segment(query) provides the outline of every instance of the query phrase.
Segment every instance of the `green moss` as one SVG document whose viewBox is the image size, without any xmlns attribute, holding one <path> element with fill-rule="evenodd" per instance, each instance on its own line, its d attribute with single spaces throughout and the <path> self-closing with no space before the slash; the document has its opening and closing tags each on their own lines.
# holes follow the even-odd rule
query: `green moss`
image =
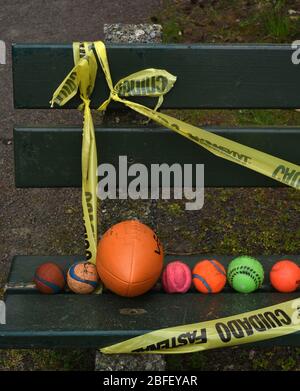
<svg viewBox="0 0 300 391">
<path fill-rule="evenodd" d="M 153 200 L 130 200 L 132 199 L 124 200 L 113 200 L 107 199 L 98 203 L 98 222 L 99 232 L 104 233 L 108 229 L 115 224 L 125 220 L 138 219 L 145 224 L 147 224 L 153 228 L 155 228 L 153 222 L 153 217 L 151 211 Z"/>
<path fill-rule="evenodd" d="M 194 125 L 199 127 L 216 126 L 230 126 L 234 127 L 243 126 L 300 126 L 300 114 L 297 110 L 263 109 L 222 110 L 218 109 L 202 110 L 195 109 L 197 110 L 163 110 L 163 112 Z"/>
<path fill-rule="evenodd" d="M 178 216 L 183 214 L 184 212 L 179 204 L 175 203 L 167 203 L 166 206 L 168 213 Z"/>
<path fill-rule="evenodd" d="M 159 200 L 156 213 L 157 229 L 166 249 L 172 252 L 192 252 L 239 255 L 244 253 L 261 254 L 299 253 L 300 247 L 300 222 L 297 212 L 297 206 L 300 202 L 300 192 L 289 188 L 241 189 L 206 189 L 204 208 L 198 211 L 189 212 L 184 209 L 184 200 L 171 201 L 171 211 L 182 210 L 180 214 L 170 212 L 167 202 Z M 175 203 L 179 207 L 174 207 Z"/>
<path fill-rule="evenodd" d="M 297 111 L 290 109 L 291 110 L 269 109 L 258 109 L 254 110 L 246 109 L 235 111 L 237 117 L 237 121 L 238 125 L 243 126 L 248 126 L 246 125 L 255 126 L 300 126 L 300 115 Z"/>
<path fill-rule="evenodd" d="M 260 357 L 253 360 L 252 366 L 254 370 L 267 370 L 269 366 L 270 362 L 266 357 Z"/>
<path fill-rule="evenodd" d="M 94 370 L 94 351 L 88 350 L 59 350 L 55 349 L 49 350 L 44 349 L 26 350 L 11 350 L 0 351 L 0 368 L 6 370 L 68 370 L 66 371 L 75 370 Z"/>
<path fill-rule="evenodd" d="M 20 351 L 16 350 L 8 350 L 4 351 L 0 351 L 0 368 L 4 370 L 23 370 L 24 368 L 24 358 Z"/>
<path fill-rule="evenodd" d="M 240 346 L 235 347 L 210 350 L 180 355 L 166 356 L 167 364 L 167 370 L 195 370 L 199 371 L 216 370 L 233 370 L 237 371 L 242 370 L 262 371 L 271 370 L 295 370 L 299 369 L 297 365 L 299 361 L 299 348 L 282 347 L 260 348 Z"/>
<path fill-rule="evenodd" d="M 289 371 L 295 369 L 297 363 L 295 359 L 292 357 L 286 357 L 282 358 L 279 358 L 277 361 L 277 365 L 280 366 L 281 369 L 285 371 Z"/>
</svg>

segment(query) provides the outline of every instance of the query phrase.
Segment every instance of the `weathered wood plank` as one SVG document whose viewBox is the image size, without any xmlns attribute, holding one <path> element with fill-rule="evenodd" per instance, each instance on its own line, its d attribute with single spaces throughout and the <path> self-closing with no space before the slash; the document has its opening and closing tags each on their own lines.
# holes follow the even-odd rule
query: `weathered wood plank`
<svg viewBox="0 0 300 391">
<path fill-rule="evenodd" d="M 299 68 L 291 62 L 293 50 L 290 45 L 255 44 L 217 45 L 208 44 L 182 45 L 132 45 L 108 44 L 108 56 L 114 83 L 126 75 L 142 69 L 152 67 L 167 70 L 178 77 L 174 88 L 168 93 L 163 104 L 163 108 L 300 108 L 300 103 L 299 91 L 300 87 Z M 49 108 L 49 101 L 54 91 L 73 66 L 72 48 L 70 44 L 61 45 L 55 44 L 14 44 L 13 52 L 14 104 L 16 108 Z M 93 107 L 97 107 L 108 95 L 108 90 L 102 72 L 99 70 L 93 97 Z M 139 98 L 139 102 L 153 106 L 153 100 Z M 75 99 L 66 106 L 76 108 L 79 103 L 79 99 Z M 121 107 L 113 102 L 111 107 Z"/>
<path fill-rule="evenodd" d="M 7 325 L 0 325 L 0 348 L 46 347 L 100 347 L 162 328 L 204 321 L 245 312 L 280 303 L 298 297 L 298 293 L 288 294 L 272 293 L 268 294 L 260 293 L 246 295 L 221 293 L 217 295 L 205 295 L 197 293 L 181 295 L 149 294 L 132 299 L 124 298 L 111 294 L 82 296 L 84 295 L 8 295 L 6 299 L 7 315 Z M 270 340 L 266 342 L 272 345 L 282 343 L 296 345 L 300 344 L 300 333 L 295 333 L 280 340 Z"/>
<path fill-rule="evenodd" d="M 204 164 L 205 187 L 240 186 L 272 187 L 281 186 L 280 183 L 248 169 L 217 157 L 189 140 L 169 130 L 153 127 L 147 128 L 96 128 L 96 136 L 99 156 L 98 163 L 112 163 L 118 172 L 119 156 L 128 156 L 128 166 L 134 163 L 143 163 L 150 169 L 151 163 L 162 164 L 160 163 Z M 82 130 L 78 128 L 65 128 L 16 128 L 14 132 L 15 166 L 16 187 L 81 187 L 81 150 Z M 297 164 L 300 164 L 298 146 L 300 142 L 300 128 L 292 127 L 285 128 L 223 128 L 207 129 L 227 138 L 282 158 Z M 195 168 L 193 174 L 193 185 L 196 185 Z"/>
</svg>

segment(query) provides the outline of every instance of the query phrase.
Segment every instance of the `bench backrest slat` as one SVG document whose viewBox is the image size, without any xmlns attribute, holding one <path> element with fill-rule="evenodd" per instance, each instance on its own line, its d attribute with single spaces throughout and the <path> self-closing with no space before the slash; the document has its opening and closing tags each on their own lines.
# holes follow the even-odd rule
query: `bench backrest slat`
<svg viewBox="0 0 300 391">
<path fill-rule="evenodd" d="M 300 108 L 300 66 L 294 65 L 291 58 L 293 51 L 290 45 L 273 45 L 269 44 L 253 45 L 146 45 L 111 45 L 107 46 L 109 61 L 114 82 L 129 74 L 145 68 L 158 68 L 167 70 L 178 78 L 173 89 L 165 96 L 164 108 Z M 16 108 L 49 108 L 49 101 L 53 92 L 73 66 L 72 45 L 40 44 L 15 44 L 13 48 L 14 103 Z M 98 73 L 97 81 L 93 97 L 93 108 L 108 97 L 108 89 L 101 69 Z M 64 108 L 76 108 L 79 103 L 79 99 L 74 99 Z M 156 103 L 151 99 L 138 99 L 139 102 L 152 106 Z M 114 103 L 110 107 L 121 107 Z"/>
<path fill-rule="evenodd" d="M 148 128 L 96 128 L 96 135 L 99 157 L 99 163 L 112 163 L 117 170 L 119 157 L 125 154 L 128 158 L 128 166 L 134 163 L 143 163 L 149 168 L 151 163 L 161 164 L 163 163 L 204 164 L 205 186 L 218 187 L 225 186 L 256 186 L 260 187 L 269 186 L 282 186 L 279 182 L 270 179 L 253 171 L 215 156 L 209 152 L 179 135 L 169 130 L 150 127 Z M 81 186 L 81 150 L 82 128 L 77 128 L 16 128 L 14 132 L 15 162 L 16 187 L 40 187 Z M 299 161 L 300 128 L 246 128 L 240 129 L 218 128 L 215 132 L 220 135 L 264 151 L 295 163 Z M 193 179 L 195 184 L 195 166 Z"/>
</svg>

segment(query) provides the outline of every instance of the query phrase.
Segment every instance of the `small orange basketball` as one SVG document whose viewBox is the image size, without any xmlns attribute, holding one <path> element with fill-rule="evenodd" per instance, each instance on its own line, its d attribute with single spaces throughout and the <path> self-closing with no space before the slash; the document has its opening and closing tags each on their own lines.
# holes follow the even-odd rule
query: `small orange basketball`
<svg viewBox="0 0 300 391">
<path fill-rule="evenodd" d="M 88 294 L 94 291 L 98 285 L 99 278 L 97 272 L 96 266 L 94 264 L 87 262 L 77 262 L 72 265 L 69 269 L 67 275 L 67 282 L 70 289 L 75 293 L 84 294 Z"/>
<path fill-rule="evenodd" d="M 199 291 L 203 293 L 217 293 L 221 291 L 224 287 L 226 283 L 226 273 L 225 269 L 222 264 L 215 260 L 204 260 L 197 263 L 194 268 L 192 272 L 193 281 L 195 288 Z"/>
<path fill-rule="evenodd" d="M 128 220 L 117 224 L 111 227 L 103 236 L 98 245 L 97 256 L 97 268 L 100 278 L 105 286 L 110 290 L 115 293 L 122 296 L 133 297 L 143 294 L 152 288 L 160 277 L 163 265 L 163 248 L 156 235 L 152 229 L 136 220 Z"/>
</svg>

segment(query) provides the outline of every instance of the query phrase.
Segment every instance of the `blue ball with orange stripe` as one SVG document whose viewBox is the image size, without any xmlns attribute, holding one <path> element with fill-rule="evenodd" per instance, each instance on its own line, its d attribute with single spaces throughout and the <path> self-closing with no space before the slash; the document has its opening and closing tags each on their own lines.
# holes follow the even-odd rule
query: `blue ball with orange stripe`
<svg viewBox="0 0 300 391">
<path fill-rule="evenodd" d="M 75 293 L 84 294 L 88 294 L 92 292 L 97 288 L 99 281 L 97 270 L 95 265 L 89 262 L 77 262 L 70 267 L 67 274 L 67 282 L 70 289 Z"/>
<path fill-rule="evenodd" d="M 34 277 L 34 281 L 37 289 L 42 293 L 49 294 L 55 294 L 61 292 L 64 288 L 66 283 L 64 271 L 55 263 L 51 262 L 46 263 L 42 264 L 36 269 Z"/>
<path fill-rule="evenodd" d="M 210 260 L 206 259 L 201 261 L 197 263 L 193 269 L 192 273 L 193 283 L 195 287 L 199 292 L 204 293 L 217 293 L 221 291 L 224 287 L 226 283 L 226 271 L 224 267 L 221 263 L 216 260 Z"/>
</svg>

